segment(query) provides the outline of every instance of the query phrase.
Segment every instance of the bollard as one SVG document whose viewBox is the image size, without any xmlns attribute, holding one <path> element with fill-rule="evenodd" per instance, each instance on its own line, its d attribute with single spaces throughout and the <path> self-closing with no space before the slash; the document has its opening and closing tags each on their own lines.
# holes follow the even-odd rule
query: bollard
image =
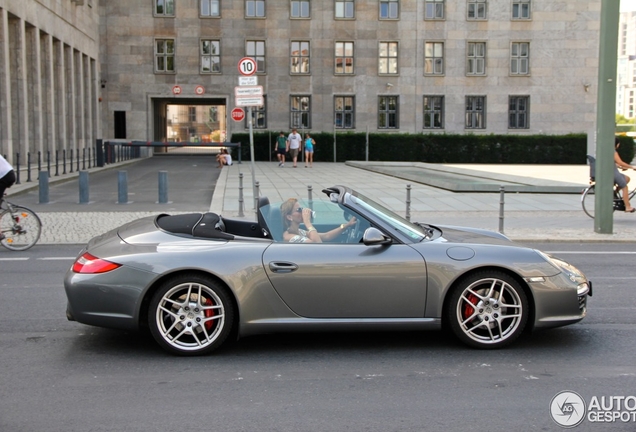
<svg viewBox="0 0 636 432">
<path fill-rule="evenodd" d="M 410 221 L 411 215 L 410 216 L 411 198 L 411 184 L 407 184 L 406 189 L 406 218 L 409 222 Z"/>
<path fill-rule="evenodd" d="M 240 217 L 244 217 L 244 207 L 243 186 L 243 173 L 239 173 L 239 212 L 238 216 Z"/>
<path fill-rule="evenodd" d="M 499 233 L 504 233 L 504 198 L 505 190 L 504 186 L 500 186 L 500 202 L 499 223 Z"/>
<path fill-rule="evenodd" d="M 59 176 L 59 150 L 55 150 L 55 176 Z"/>
<path fill-rule="evenodd" d="M 84 170 L 79 172 L 79 204 L 89 204 L 89 172 Z"/>
<path fill-rule="evenodd" d="M 49 192 L 48 171 L 40 171 L 38 179 L 39 181 L 39 204 L 45 204 L 49 203 Z"/>
<path fill-rule="evenodd" d="M 127 171 L 118 171 L 118 204 L 128 204 L 128 198 L 127 175 Z"/>
<path fill-rule="evenodd" d="M 30 152 L 27 152 L 27 182 L 31 182 L 31 156 Z"/>
<path fill-rule="evenodd" d="M 158 186 L 159 190 L 158 195 L 158 204 L 164 204 L 168 203 L 168 171 L 159 171 L 158 176 Z"/>
<path fill-rule="evenodd" d="M 16 154 L 16 167 L 15 172 L 16 176 L 16 180 L 15 184 L 21 184 L 20 179 L 20 154 L 18 151 Z"/>
<path fill-rule="evenodd" d="M 66 168 L 66 149 L 63 149 L 63 173 L 61 174 L 65 174 L 67 173 Z"/>
<path fill-rule="evenodd" d="M 257 218 L 258 216 L 258 204 L 260 193 L 259 189 L 260 185 L 258 181 L 256 181 L 255 183 L 255 187 L 254 206 L 255 211 Z"/>
<path fill-rule="evenodd" d="M 308 201 L 311 203 L 313 200 L 312 196 L 313 190 L 312 185 L 308 185 L 307 187 L 308 191 Z"/>
</svg>

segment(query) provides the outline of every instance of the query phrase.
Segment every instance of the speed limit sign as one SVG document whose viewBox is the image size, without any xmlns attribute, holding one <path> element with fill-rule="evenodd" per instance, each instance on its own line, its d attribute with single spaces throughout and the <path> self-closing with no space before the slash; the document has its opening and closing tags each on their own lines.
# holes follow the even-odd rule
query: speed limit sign
<svg viewBox="0 0 636 432">
<path fill-rule="evenodd" d="M 248 57 L 244 57 L 239 61 L 238 65 L 238 69 L 242 76 L 250 76 L 255 74 L 257 69 L 256 63 L 254 59 Z"/>
</svg>

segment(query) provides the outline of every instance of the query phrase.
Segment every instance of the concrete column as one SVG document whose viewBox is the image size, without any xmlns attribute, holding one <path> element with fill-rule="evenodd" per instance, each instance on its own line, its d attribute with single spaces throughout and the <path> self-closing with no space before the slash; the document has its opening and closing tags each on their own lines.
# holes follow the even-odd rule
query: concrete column
<svg viewBox="0 0 636 432">
<path fill-rule="evenodd" d="M 29 35 L 33 49 L 31 55 L 31 63 L 29 67 L 32 68 L 31 78 L 29 88 L 32 93 L 33 106 L 31 110 L 32 116 L 31 120 L 33 127 L 33 131 L 34 151 L 40 151 L 44 156 L 45 150 L 43 143 L 44 137 L 43 118 L 44 120 L 42 89 L 42 41 L 40 35 L 40 30 L 36 28 L 30 28 Z"/>
<path fill-rule="evenodd" d="M 18 137 L 16 137 L 18 141 L 18 151 L 25 155 L 30 150 L 29 145 L 29 108 L 27 71 L 28 67 L 26 52 L 27 52 L 26 43 L 26 34 L 25 21 L 21 19 L 15 18 L 16 32 L 15 50 L 17 66 L 17 72 L 15 77 L 16 85 L 15 97 L 16 105 L 14 108 L 17 118 Z"/>
<path fill-rule="evenodd" d="M 74 48 L 70 46 L 66 46 L 65 53 L 65 60 L 67 83 L 66 93 L 67 97 L 67 110 L 66 114 L 67 124 L 67 132 L 68 148 L 74 150 L 74 153 L 77 149 L 76 106 L 76 92 L 75 59 L 75 52 Z"/>
<path fill-rule="evenodd" d="M 44 108 L 46 119 L 45 123 L 46 127 L 45 135 L 47 143 L 46 148 L 50 150 L 53 159 L 55 150 L 58 148 L 57 143 L 57 130 L 55 118 L 55 77 L 54 50 L 53 37 L 48 33 L 44 38 L 46 66 L 44 74 L 44 83 L 46 99 L 46 105 Z"/>
<path fill-rule="evenodd" d="M 67 125 L 67 119 L 68 115 L 67 111 L 66 78 L 66 51 L 64 43 L 60 41 L 55 43 L 57 56 L 56 69 L 55 91 L 56 111 L 56 116 L 58 128 L 58 140 L 60 144 L 59 150 L 67 150 L 68 146 Z"/>
<path fill-rule="evenodd" d="M 7 154 L 10 163 L 15 164 L 14 158 L 13 129 L 10 125 L 11 123 L 12 104 L 11 93 L 11 63 L 10 58 L 11 48 L 9 34 L 9 28 L 8 13 L 6 9 L 0 9 L 0 50 L 1 60 L 5 67 L 0 69 L 3 73 L 0 76 L 0 85 L 2 89 L 0 92 L 0 104 L 3 108 L 0 112 L 0 152 Z"/>
<path fill-rule="evenodd" d="M 85 66 L 85 56 L 80 51 L 76 51 L 77 69 L 76 71 L 77 75 L 77 86 L 76 90 L 77 100 L 76 110 L 77 118 L 77 144 L 78 152 L 85 148 L 86 136 L 86 118 L 87 114 L 85 109 L 86 103 L 85 99 L 86 95 Z"/>
</svg>

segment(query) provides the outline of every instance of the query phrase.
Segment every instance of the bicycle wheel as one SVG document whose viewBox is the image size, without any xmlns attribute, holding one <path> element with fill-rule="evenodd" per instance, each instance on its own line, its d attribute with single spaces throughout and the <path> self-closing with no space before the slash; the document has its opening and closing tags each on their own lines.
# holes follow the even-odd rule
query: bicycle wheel
<svg viewBox="0 0 636 432">
<path fill-rule="evenodd" d="M 27 250 L 37 243 L 41 234 L 42 225 L 40 220 L 36 213 L 27 208 L 19 206 L 13 206 L 13 213 L 5 209 L 0 215 L 0 231 L 4 236 L 0 242 L 5 247 L 10 250 L 19 251 Z"/>
<path fill-rule="evenodd" d="M 594 186 L 595 185 L 591 185 L 583 191 L 581 198 L 582 207 L 584 211 L 589 217 L 594 218 L 595 199 Z"/>
</svg>

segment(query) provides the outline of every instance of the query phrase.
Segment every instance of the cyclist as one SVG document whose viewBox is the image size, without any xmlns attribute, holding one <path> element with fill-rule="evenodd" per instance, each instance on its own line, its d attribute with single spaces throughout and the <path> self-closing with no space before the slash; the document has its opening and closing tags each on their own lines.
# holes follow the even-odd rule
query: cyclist
<svg viewBox="0 0 636 432">
<path fill-rule="evenodd" d="M 636 210 L 635 208 L 631 206 L 629 199 L 629 193 L 627 185 L 631 179 L 627 176 L 619 172 L 618 168 L 624 169 L 636 169 L 635 167 L 622 161 L 618 152 L 620 144 L 619 138 L 615 138 L 615 152 L 614 156 L 615 164 L 614 181 L 618 188 L 622 189 L 622 195 L 625 207 L 625 212 L 630 213 L 634 213 Z"/>
<path fill-rule="evenodd" d="M 0 154 L 0 201 L 2 201 L 4 194 L 6 189 L 12 186 L 16 182 L 16 177 L 13 168 L 9 162 Z"/>
</svg>

